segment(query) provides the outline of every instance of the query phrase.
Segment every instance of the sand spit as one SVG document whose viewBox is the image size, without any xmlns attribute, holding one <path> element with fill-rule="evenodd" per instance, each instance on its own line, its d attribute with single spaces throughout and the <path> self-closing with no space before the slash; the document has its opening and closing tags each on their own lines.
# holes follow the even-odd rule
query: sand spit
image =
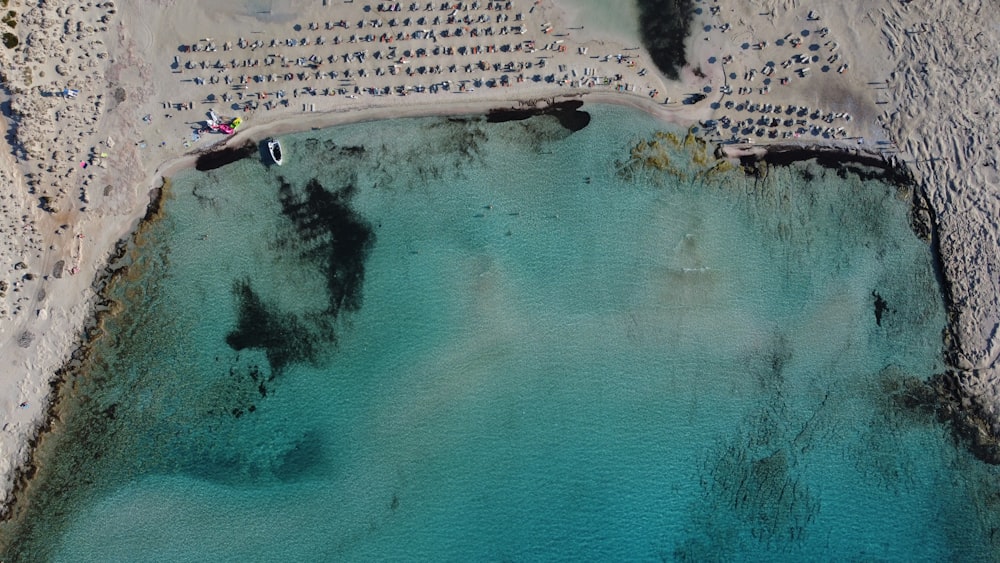
<svg viewBox="0 0 1000 563">
<path fill-rule="evenodd" d="M 706 138 L 756 154 L 769 145 L 792 147 L 817 145 L 905 164 L 929 203 L 952 321 L 946 340 L 951 371 L 941 378 L 942 395 L 953 398 L 971 436 L 1000 435 L 1000 380 L 997 375 L 1000 292 L 997 223 L 998 137 L 993 79 L 999 64 L 988 46 L 998 44 L 999 15 L 983 0 L 912 3 L 884 0 L 835 6 L 816 0 L 696 0 L 685 65 L 674 82 L 661 75 L 642 46 L 615 43 L 594 30 L 571 28 L 554 0 L 431 2 L 296 0 L 260 13 L 239 2 L 11 0 L 9 8 L 17 13 L 18 48 L 0 48 L 9 149 L 0 158 L 0 299 L 0 496 L 7 499 L 17 471 L 30 461 L 30 445 L 49 412 L 50 386 L 79 344 L 79 335 L 93 311 L 110 256 L 147 211 L 148 193 L 164 176 L 195 165 L 199 154 L 258 142 L 270 135 L 353 121 L 409 116 L 482 113 L 495 108 L 523 109 L 567 99 L 631 105 L 667 121 L 697 126 Z M 207 127 L 209 123 L 230 125 L 240 117 L 234 136 Z"/>
</svg>

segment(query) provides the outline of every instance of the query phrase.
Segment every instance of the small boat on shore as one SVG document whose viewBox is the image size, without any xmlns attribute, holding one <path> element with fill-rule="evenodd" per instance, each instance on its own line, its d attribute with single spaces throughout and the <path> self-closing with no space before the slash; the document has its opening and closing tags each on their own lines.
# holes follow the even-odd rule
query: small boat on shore
<svg viewBox="0 0 1000 563">
<path fill-rule="evenodd" d="M 268 150 L 273 162 L 277 165 L 282 165 L 283 161 L 283 157 L 282 148 L 279 139 L 268 139 L 267 144 Z"/>
</svg>

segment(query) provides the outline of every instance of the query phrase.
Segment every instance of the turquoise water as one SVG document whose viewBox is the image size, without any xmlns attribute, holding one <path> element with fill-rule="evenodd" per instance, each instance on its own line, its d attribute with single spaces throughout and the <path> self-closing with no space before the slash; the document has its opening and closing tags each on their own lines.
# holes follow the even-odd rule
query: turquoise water
<svg viewBox="0 0 1000 563">
<path fill-rule="evenodd" d="M 666 560 L 991 559 L 997 551 L 996 470 L 973 459 L 924 405 L 920 381 L 941 369 L 941 331 L 946 321 L 927 246 L 909 231 L 907 195 L 889 186 L 811 167 L 772 169 L 766 180 L 704 170 L 699 149 L 671 149 L 676 174 L 629 164 L 630 149 L 662 127 L 630 109 L 588 106 L 594 121 L 571 135 L 549 117 L 496 125 L 477 119 L 416 119 L 353 125 L 285 137 L 286 165 L 278 169 L 252 158 L 209 173 L 187 172 L 173 180 L 162 219 L 142 233 L 128 274 L 113 289 L 123 309 L 107 321 L 84 375 L 72 382 L 64 421 L 41 449 L 41 464 L 20 529 L 13 556 L 71 561 L 148 560 Z M 877 324 L 875 294 L 888 304 Z"/>
</svg>

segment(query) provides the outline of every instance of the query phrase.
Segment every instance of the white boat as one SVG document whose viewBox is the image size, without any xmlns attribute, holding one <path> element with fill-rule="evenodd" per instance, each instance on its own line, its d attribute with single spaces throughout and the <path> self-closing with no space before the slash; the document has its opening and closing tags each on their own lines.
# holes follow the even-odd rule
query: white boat
<svg viewBox="0 0 1000 563">
<path fill-rule="evenodd" d="M 283 162 L 283 155 L 281 145 L 279 139 L 269 139 L 267 142 L 268 149 L 271 157 L 274 163 L 280 166 Z"/>
</svg>

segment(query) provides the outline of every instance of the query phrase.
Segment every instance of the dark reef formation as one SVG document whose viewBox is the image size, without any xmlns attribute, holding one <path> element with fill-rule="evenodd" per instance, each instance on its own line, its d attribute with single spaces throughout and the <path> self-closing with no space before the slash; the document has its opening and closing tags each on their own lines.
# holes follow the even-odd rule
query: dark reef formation
<svg viewBox="0 0 1000 563">
<path fill-rule="evenodd" d="M 236 329 L 229 334 L 226 339 L 227 344 L 236 351 L 247 349 L 259 349 L 265 352 L 273 374 L 281 371 L 292 362 L 314 361 L 316 357 L 315 339 L 311 337 L 310 332 L 295 315 L 275 309 L 264 302 L 260 295 L 254 291 L 248 280 L 235 281 L 233 292 L 238 304 L 239 313 Z M 261 388 L 261 395 L 266 397 L 266 389 Z"/>
<path fill-rule="evenodd" d="M 361 292 L 364 279 L 364 264 L 374 240 L 373 227 L 350 207 L 349 202 L 357 190 L 353 184 L 329 192 L 314 178 L 306 184 L 302 194 L 298 194 L 288 182 L 282 179 L 279 198 L 284 216 L 290 220 L 298 234 L 301 256 L 317 264 L 326 276 L 329 304 L 326 312 L 336 318 L 342 310 L 355 311 L 360 308 L 362 299 Z"/>
<path fill-rule="evenodd" d="M 281 242 L 282 248 L 293 252 L 302 260 L 310 263 L 324 276 L 327 293 L 327 308 L 305 315 L 285 311 L 261 297 L 248 279 L 235 280 L 233 292 L 238 306 L 237 327 L 227 335 L 226 342 L 234 350 L 256 349 L 264 351 L 271 368 L 267 383 L 293 363 L 317 363 L 322 345 L 336 342 L 334 323 L 343 311 L 357 311 L 361 307 L 366 258 L 374 241 L 373 228 L 349 206 L 349 201 L 356 191 L 355 185 L 348 185 L 336 190 L 328 190 L 313 178 L 300 191 L 282 177 L 278 195 L 283 215 L 287 218 L 294 234 Z M 267 388 L 254 377 L 254 383 L 262 396 L 266 396 Z"/>
<path fill-rule="evenodd" d="M 694 0 L 637 0 L 640 16 L 640 32 L 643 44 L 649 52 L 655 65 L 669 78 L 676 80 L 679 76 L 679 69 L 686 65 L 685 42 L 691 26 L 694 15 Z"/>
</svg>

